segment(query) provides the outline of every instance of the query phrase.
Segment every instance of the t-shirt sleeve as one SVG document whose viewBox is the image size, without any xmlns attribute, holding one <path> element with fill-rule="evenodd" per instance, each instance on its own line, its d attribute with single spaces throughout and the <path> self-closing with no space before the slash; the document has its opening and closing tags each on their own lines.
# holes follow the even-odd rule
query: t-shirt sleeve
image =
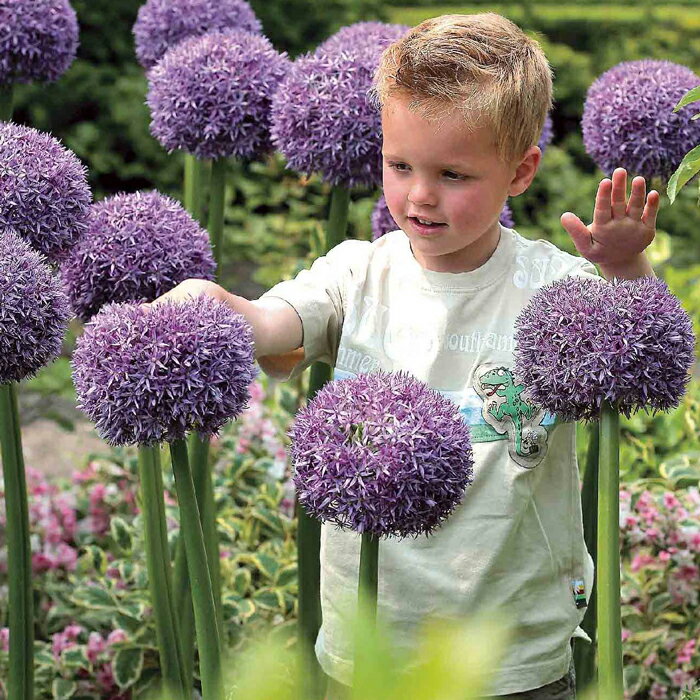
<svg viewBox="0 0 700 700">
<path fill-rule="evenodd" d="M 302 342 L 303 354 L 298 351 L 282 356 L 258 357 L 258 363 L 266 374 L 280 380 L 287 380 L 296 377 L 314 362 L 321 361 L 334 366 L 346 311 L 348 284 L 366 268 L 370 245 L 369 241 L 345 240 L 322 257 L 314 261 L 310 269 L 299 272 L 294 279 L 280 282 L 265 293 L 260 298 L 276 297 L 282 299 L 293 307 L 302 322 Z"/>
<path fill-rule="evenodd" d="M 599 281 L 606 281 L 599 274 L 594 264 L 584 258 L 576 258 L 576 262 L 573 266 L 569 274 L 572 276 L 597 279 Z"/>
</svg>

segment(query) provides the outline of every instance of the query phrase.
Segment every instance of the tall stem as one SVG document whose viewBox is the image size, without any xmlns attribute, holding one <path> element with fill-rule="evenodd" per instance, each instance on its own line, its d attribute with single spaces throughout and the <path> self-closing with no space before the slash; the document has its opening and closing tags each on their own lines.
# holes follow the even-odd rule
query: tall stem
<svg viewBox="0 0 700 700">
<path fill-rule="evenodd" d="M 191 696 L 191 684 L 184 672 L 182 651 L 179 647 L 176 612 L 173 598 L 170 561 L 168 549 L 166 519 L 163 494 L 163 484 L 158 447 L 139 446 L 139 474 L 143 505 L 142 509 L 147 566 L 150 590 L 156 625 L 156 630 L 162 674 L 168 697 L 185 699 Z"/>
<path fill-rule="evenodd" d="M 301 697 L 305 700 L 313 700 L 322 696 L 325 679 L 314 652 L 314 646 L 322 621 L 320 597 L 320 522 L 308 515 L 297 502 L 296 506 L 297 520 L 297 539 L 299 583 L 298 600 L 298 638 L 300 642 L 301 674 Z M 350 192 L 347 188 L 335 186 L 331 192 L 329 215 L 326 230 L 326 252 L 344 240 L 346 235 L 350 197 Z M 331 367 L 324 363 L 316 362 L 311 365 L 307 400 L 311 400 L 316 394 L 331 378 Z"/>
<path fill-rule="evenodd" d="M 8 697 L 18 700 L 33 700 L 33 648 L 34 640 L 33 597 L 30 538 L 26 481 L 21 442 L 15 383 L 0 384 L 0 446 L 2 458 L 6 511 L 6 527 L 9 600 L 9 628 L 10 636 L 8 684 Z"/>
<path fill-rule="evenodd" d="M 614 407 L 605 402 L 602 407 L 600 422 L 598 536 L 598 556 L 599 560 L 597 604 L 599 697 L 604 698 L 623 698 L 620 598 L 619 508 L 619 415 Z"/>
<path fill-rule="evenodd" d="M 368 627 L 373 630 L 376 624 L 378 587 L 378 564 L 379 538 L 363 532 L 361 543 L 358 585 L 358 614 L 363 617 L 364 624 L 357 629 L 364 629 Z M 365 661 L 364 645 L 359 637 L 355 644 L 354 667 L 354 678 L 357 679 L 361 676 Z M 358 687 L 357 683 L 353 684 Z"/>
<path fill-rule="evenodd" d="M 209 211 L 208 228 L 217 268 L 217 277 L 221 280 L 221 267 L 223 260 L 222 253 L 223 239 L 225 192 L 226 158 L 213 159 L 210 186 Z"/>
<path fill-rule="evenodd" d="M 584 539 L 594 564 L 594 569 L 597 570 L 597 533 L 599 454 L 599 424 L 593 421 L 588 427 L 588 447 L 586 455 L 586 464 L 581 493 Z M 595 582 L 589 596 L 588 606 L 581 625 L 592 641 L 590 644 L 581 638 L 574 639 L 574 655 L 577 691 L 580 695 L 589 686 L 595 682 L 596 630 L 596 603 L 597 593 Z"/>
<path fill-rule="evenodd" d="M 10 84 L 8 85 L 0 85 L 0 121 L 10 121 L 13 113 L 13 108 L 14 86 Z"/>
<path fill-rule="evenodd" d="M 204 225 L 203 217 L 204 207 L 206 197 L 207 161 L 199 159 L 189 153 L 185 153 L 184 160 L 183 207 L 202 225 Z"/>
<path fill-rule="evenodd" d="M 192 593 L 196 633 L 200 662 L 200 673 L 202 681 L 203 700 L 221 700 L 223 696 L 223 689 L 221 665 L 221 656 L 215 604 L 207 560 L 204 538 L 192 474 L 189 463 L 185 440 L 177 440 L 170 445 L 181 519 L 181 531 L 185 544 L 187 566 Z"/>
</svg>

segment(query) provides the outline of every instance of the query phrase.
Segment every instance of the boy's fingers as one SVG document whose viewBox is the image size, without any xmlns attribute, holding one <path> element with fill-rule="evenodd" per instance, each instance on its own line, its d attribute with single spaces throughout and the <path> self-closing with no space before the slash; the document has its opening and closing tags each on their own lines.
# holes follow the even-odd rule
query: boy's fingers
<svg viewBox="0 0 700 700">
<path fill-rule="evenodd" d="M 657 216 L 660 206 L 660 197 L 658 192 L 652 189 L 649 193 L 641 220 L 648 228 L 655 229 Z"/>
<path fill-rule="evenodd" d="M 627 215 L 632 218 L 637 220 L 641 219 L 644 210 L 646 190 L 646 183 L 643 177 L 637 177 L 632 180 L 631 192 L 627 210 Z"/>
<path fill-rule="evenodd" d="M 570 212 L 567 212 L 562 215 L 560 220 L 562 225 L 571 237 L 577 249 L 584 257 L 591 253 L 593 246 L 593 239 L 590 230 L 581 220 L 578 216 Z"/>
<path fill-rule="evenodd" d="M 611 198 L 613 218 L 621 218 L 625 216 L 627 208 L 626 203 L 626 196 L 627 174 L 625 169 L 621 168 L 616 168 L 612 175 L 612 193 Z"/>
<path fill-rule="evenodd" d="M 593 222 L 597 225 L 603 225 L 610 221 L 612 217 L 611 199 L 612 183 L 610 179 L 604 178 L 599 184 L 596 196 L 594 211 Z"/>
</svg>

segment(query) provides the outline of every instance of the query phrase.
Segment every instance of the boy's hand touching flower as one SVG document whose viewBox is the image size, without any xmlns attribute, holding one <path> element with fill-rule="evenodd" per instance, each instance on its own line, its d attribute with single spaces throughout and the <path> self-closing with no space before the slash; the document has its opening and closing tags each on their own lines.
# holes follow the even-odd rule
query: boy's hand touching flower
<svg viewBox="0 0 700 700">
<path fill-rule="evenodd" d="M 655 275 L 643 251 L 654 240 L 656 220 L 660 202 L 659 193 L 653 190 L 646 196 L 646 184 L 643 177 L 633 178 L 629 200 L 626 195 L 627 173 L 624 168 L 616 168 L 611 179 L 605 178 L 600 182 L 596 197 L 593 221 L 588 227 L 572 212 L 562 214 L 561 223 L 572 238 L 579 253 L 591 262 L 598 264 L 604 276 L 608 279 L 615 277 L 625 279 Z"/>
</svg>

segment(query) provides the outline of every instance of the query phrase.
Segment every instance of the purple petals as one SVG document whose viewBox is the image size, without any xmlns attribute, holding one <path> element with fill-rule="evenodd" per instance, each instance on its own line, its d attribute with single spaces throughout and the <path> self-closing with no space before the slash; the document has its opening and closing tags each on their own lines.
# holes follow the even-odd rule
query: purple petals
<svg viewBox="0 0 700 700">
<path fill-rule="evenodd" d="M 186 39 L 208 33 L 236 29 L 253 33 L 261 33 L 262 29 L 261 24 L 249 4 L 243 0 L 218 0 L 214 3 L 210 0 L 148 0 L 139 10 L 133 30 L 139 63 L 146 69 L 150 69 L 168 50 Z"/>
<path fill-rule="evenodd" d="M 0 85 L 37 81 L 46 82 L 56 81 L 68 69 L 75 57 L 78 45 L 78 24 L 76 14 L 67 0 L 0 0 Z"/>
<path fill-rule="evenodd" d="M 61 269 L 75 314 L 85 322 L 109 302 L 150 302 L 187 278 L 214 279 L 215 266 L 208 235 L 176 201 L 156 191 L 115 195 L 93 205 L 90 211 L 87 233 L 73 249 L 62 265 Z"/>
<path fill-rule="evenodd" d="M 640 408 L 666 410 L 678 405 L 689 379 L 688 372 L 694 360 L 694 337 L 690 318 L 662 280 L 647 277 L 610 283 L 584 278 L 568 278 L 549 285 L 538 292 L 521 313 L 516 323 L 516 373 L 519 380 L 526 385 L 526 395 L 539 405 L 567 420 L 596 419 L 603 401 L 611 402 L 626 416 Z"/>
<path fill-rule="evenodd" d="M 291 458 L 295 469 L 294 480 L 300 503 L 316 518 L 348 528 L 381 536 L 393 535 L 401 537 L 431 532 L 448 516 L 463 498 L 465 488 L 471 483 L 473 462 L 469 430 L 454 403 L 405 372 L 390 373 L 381 372 L 328 383 L 298 415 L 291 429 Z"/>
<path fill-rule="evenodd" d="M 14 233 L 0 233 L 0 383 L 19 381 L 33 374 L 59 354 L 63 338 L 70 315 L 68 300 L 59 282 L 53 274 L 42 256 Z"/>
<path fill-rule="evenodd" d="M 693 106 L 687 106 L 675 114 L 672 109 L 686 92 L 700 83 L 700 79 L 687 67 L 667 61 L 645 59 L 620 63 L 601 75 L 588 90 L 582 121 L 583 137 L 586 150 L 598 166 L 609 176 L 616 167 L 625 167 L 630 173 L 650 178 L 658 176 L 668 178 L 675 170 L 685 154 L 700 142 L 700 122 L 691 120 Z"/>
<path fill-rule="evenodd" d="M 148 73 L 149 87 L 147 102 L 151 110 L 151 134 L 169 151 L 182 149 L 201 158 L 221 158 L 231 156 L 253 159 L 270 150 L 270 105 L 273 93 L 288 69 L 289 61 L 285 55 L 276 52 L 267 38 L 240 30 L 231 30 L 187 39 L 169 51 Z"/>
<path fill-rule="evenodd" d="M 33 247 L 51 260 L 60 260 L 86 230 L 91 194 L 86 178 L 86 169 L 72 152 L 63 147 L 54 137 L 31 128 L 8 122 L 0 123 L 0 233 L 7 231 L 16 232 Z"/>
<path fill-rule="evenodd" d="M 137 304 L 111 304 L 103 308 L 86 327 L 73 355 L 73 376 L 78 398 L 78 405 L 95 423 L 99 434 L 111 444 L 151 444 L 184 438 L 190 430 L 205 434 L 215 433 L 230 419 L 239 415 L 249 401 L 249 386 L 255 376 L 253 333 L 245 318 L 223 303 L 205 295 L 188 302 L 158 304 L 145 313 Z"/>
</svg>

